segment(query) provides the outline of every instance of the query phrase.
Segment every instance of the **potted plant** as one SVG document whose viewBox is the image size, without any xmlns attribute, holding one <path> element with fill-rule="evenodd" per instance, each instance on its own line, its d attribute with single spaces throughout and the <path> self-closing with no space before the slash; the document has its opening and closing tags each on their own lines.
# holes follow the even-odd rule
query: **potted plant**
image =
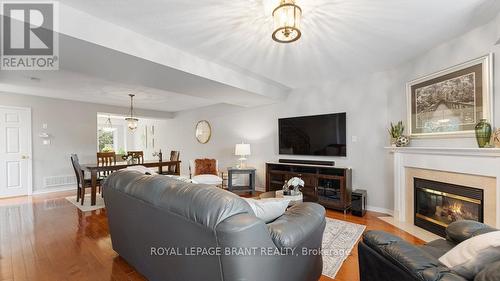
<svg viewBox="0 0 500 281">
<path fill-rule="evenodd" d="M 403 135 L 404 130 L 404 126 L 402 121 L 400 121 L 395 124 L 394 125 L 391 121 L 390 125 L 390 128 L 388 129 L 391 139 L 391 146 L 396 146 L 396 141 L 399 137 Z"/>
<path fill-rule="evenodd" d="M 300 192 L 299 188 L 304 186 L 304 181 L 300 178 L 296 177 L 292 177 L 287 183 L 288 186 L 292 194 L 290 195 L 298 195 Z M 292 190 L 291 186 L 292 188 L 293 186 L 293 192 Z"/>
</svg>

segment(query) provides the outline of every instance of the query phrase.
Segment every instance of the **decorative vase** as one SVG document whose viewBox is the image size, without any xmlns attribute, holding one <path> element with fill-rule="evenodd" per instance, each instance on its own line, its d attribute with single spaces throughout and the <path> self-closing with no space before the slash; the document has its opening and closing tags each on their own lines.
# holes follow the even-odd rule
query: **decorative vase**
<svg viewBox="0 0 500 281">
<path fill-rule="evenodd" d="M 404 147 L 408 145 L 410 141 L 408 137 L 403 135 L 401 136 L 399 136 L 396 140 L 396 146 L 399 147 Z"/>
<path fill-rule="evenodd" d="M 390 142 L 391 147 L 396 147 L 396 142 L 397 138 L 391 137 Z"/>
<path fill-rule="evenodd" d="M 292 195 L 294 195 L 294 196 L 299 194 L 300 192 L 300 188 L 299 190 L 300 186 L 296 185 L 298 186 L 294 186 L 293 190 Z"/>
<path fill-rule="evenodd" d="M 286 180 L 283 186 L 283 195 L 290 195 L 290 191 L 289 187 L 287 183 L 287 182 Z"/>
<path fill-rule="evenodd" d="M 475 126 L 475 130 L 476 138 L 479 148 L 483 148 L 488 145 L 491 137 L 492 131 L 491 125 L 488 123 L 486 119 L 481 119 L 479 123 Z"/>
</svg>

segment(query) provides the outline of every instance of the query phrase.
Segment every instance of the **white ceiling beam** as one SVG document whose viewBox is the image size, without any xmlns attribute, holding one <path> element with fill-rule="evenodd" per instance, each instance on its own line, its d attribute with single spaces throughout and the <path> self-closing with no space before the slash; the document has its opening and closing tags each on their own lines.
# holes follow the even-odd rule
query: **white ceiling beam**
<svg viewBox="0 0 500 281">
<path fill-rule="evenodd" d="M 58 32 L 115 50 L 189 73 L 269 98 L 276 100 L 285 99 L 291 89 L 276 82 L 258 78 L 254 76 L 246 75 L 238 71 L 204 59 L 198 57 L 142 35 L 138 33 L 114 24 L 108 22 L 96 17 L 60 3 L 60 11 L 59 28 Z"/>
</svg>

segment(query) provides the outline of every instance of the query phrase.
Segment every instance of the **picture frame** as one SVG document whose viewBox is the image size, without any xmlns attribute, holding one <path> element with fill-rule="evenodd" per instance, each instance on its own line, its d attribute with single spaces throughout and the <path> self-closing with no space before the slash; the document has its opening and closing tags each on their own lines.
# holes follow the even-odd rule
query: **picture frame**
<svg viewBox="0 0 500 281">
<path fill-rule="evenodd" d="M 407 122 L 408 134 L 413 138 L 419 138 L 474 137 L 474 126 L 482 119 L 493 122 L 493 71 L 492 67 L 493 57 L 491 53 L 486 55 L 411 81 L 406 84 L 407 106 Z"/>
</svg>

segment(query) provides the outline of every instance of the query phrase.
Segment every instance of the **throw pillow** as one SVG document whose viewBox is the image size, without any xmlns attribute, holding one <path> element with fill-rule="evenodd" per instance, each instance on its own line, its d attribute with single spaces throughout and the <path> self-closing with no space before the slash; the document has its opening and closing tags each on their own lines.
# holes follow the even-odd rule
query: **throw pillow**
<svg viewBox="0 0 500 281">
<path fill-rule="evenodd" d="M 127 170 L 137 171 L 139 172 L 148 175 L 156 174 L 156 171 L 150 168 L 148 168 L 144 166 L 140 165 L 135 165 L 137 166 L 130 166 L 124 169 Z"/>
<path fill-rule="evenodd" d="M 289 204 L 289 200 L 284 198 L 267 198 L 258 200 L 250 198 L 242 198 L 246 200 L 254 212 L 255 216 L 260 219 L 267 223 L 272 221 L 283 215 L 287 208 Z"/>
<path fill-rule="evenodd" d="M 480 272 L 485 266 L 495 261 L 500 260 L 500 231 L 495 231 L 475 236 L 464 241 L 463 241 L 438 259 L 439 261 L 458 274 L 467 279 L 470 280 L 474 279 L 474 276 Z"/>
<path fill-rule="evenodd" d="M 194 180 L 190 179 L 184 176 L 168 175 L 164 175 L 167 177 L 182 181 L 188 183 L 198 184 L 199 183 Z"/>
<path fill-rule="evenodd" d="M 210 174 L 217 175 L 216 159 L 196 159 L 195 162 L 195 176 L 198 175 Z"/>
</svg>

